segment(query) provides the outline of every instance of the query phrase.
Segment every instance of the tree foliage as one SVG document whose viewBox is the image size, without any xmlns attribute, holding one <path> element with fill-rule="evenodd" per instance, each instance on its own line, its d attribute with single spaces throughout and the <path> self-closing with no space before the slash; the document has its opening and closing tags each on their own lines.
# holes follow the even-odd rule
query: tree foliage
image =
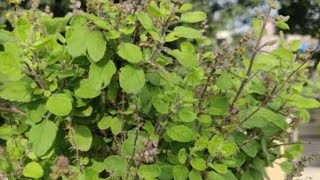
<svg viewBox="0 0 320 180">
<path fill-rule="evenodd" d="M 37 9 L 25 10 L 18 9 L 12 12 L 9 19 L 14 29 L 10 31 L 0 29 L 1 50 L 0 55 L 0 112 L 4 121 L 0 128 L 1 147 L 0 166 L 1 175 L 10 179 L 36 178 L 51 179 L 176 179 L 263 179 L 266 175 L 265 168 L 272 165 L 276 159 L 283 158 L 287 160 L 283 166 L 289 174 L 293 168 L 288 167 L 294 158 L 299 157 L 303 149 L 301 144 L 287 144 L 288 129 L 296 127 L 297 123 L 308 120 L 308 109 L 319 107 L 320 103 L 314 99 L 307 77 L 308 58 L 310 53 L 296 55 L 298 49 L 282 40 L 278 48 L 271 52 L 264 52 L 261 48 L 274 44 L 273 40 L 264 44 L 260 41 L 264 34 L 266 23 L 271 19 L 277 19 L 276 23 L 286 24 L 283 19 L 271 16 L 270 11 L 276 7 L 275 2 L 269 2 L 267 11 L 256 22 L 251 33 L 246 34 L 235 49 L 223 45 L 213 50 L 211 38 L 206 37 L 206 15 L 202 12 L 192 9 L 192 4 L 185 4 L 175 0 L 160 0 L 133 4 L 129 2 L 114 3 L 107 1 L 95 1 L 97 8 L 83 12 L 74 7 L 73 12 L 57 19 Z M 280 151 L 281 146 L 285 148 L 285 152 Z M 293 121 L 287 122 L 288 116 Z"/>
</svg>

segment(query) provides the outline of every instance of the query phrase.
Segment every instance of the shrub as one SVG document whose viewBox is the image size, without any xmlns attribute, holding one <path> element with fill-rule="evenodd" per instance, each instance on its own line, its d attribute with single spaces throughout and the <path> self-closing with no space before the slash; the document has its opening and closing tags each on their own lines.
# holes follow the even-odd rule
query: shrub
<svg viewBox="0 0 320 180">
<path fill-rule="evenodd" d="M 237 179 L 262 179 L 266 176 L 265 167 L 272 166 L 274 161 L 279 158 L 287 158 L 281 165 L 290 174 L 295 167 L 290 164 L 294 158 L 300 156 L 303 146 L 299 143 L 287 143 L 288 129 L 293 128 L 300 122 L 309 118 L 307 109 L 319 107 L 319 102 L 312 98 L 306 97 L 314 95 L 308 85 L 307 72 L 309 53 L 297 55 L 298 41 L 288 44 L 282 39 L 278 48 L 271 52 L 262 52 L 263 47 L 274 45 L 275 41 L 261 42 L 267 22 L 272 21 L 282 28 L 287 28 L 284 18 L 271 16 L 271 9 L 276 8 L 274 2 L 268 2 L 268 10 L 253 20 L 253 31 L 244 35 L 236 48 L 216 45 L 206 35 L 206 13 L 192 10 L 191 4 L 183 4 L 178 0 L 147 1 L 143 4 L 139 1 L 126 1 L 119 3 L 98 0 L 88 2 L 86 12 L 81 11 L 75 3 L 73 12 L 61 18 L 53 18 L 49 15 L 34 8 L 30 10 L 17 10 L 6 15 L 15 29 L 11 32 L 1 29 L 0 34 L 1 51 L 0 55 L 0 109 L 3 122 L 0 128 L 1 147 L 0 168 L 3 176 L 11 179 L 32 178 L 55 179 L 97 179 L 101 178 L 116 179 L 200 179 L 228 180 Z M 291 123 L 285 120 L 291 117 Z"/>
</svg>

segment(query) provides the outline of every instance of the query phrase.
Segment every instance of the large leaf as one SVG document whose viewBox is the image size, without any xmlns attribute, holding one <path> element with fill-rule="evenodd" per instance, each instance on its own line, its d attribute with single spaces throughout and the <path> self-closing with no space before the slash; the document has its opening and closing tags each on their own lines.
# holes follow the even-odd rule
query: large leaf
<svg viewBox="0 0 320 180">
<path fill-rule="evenodd" d="M 53 94 L 48 100 L 46 104 L 47 109 L 53 114 L 59 116 L 64 116 L 68 115 L 71 112 L 72 108 L 72 104 L 70 98 L 65 94 Z"/>
<path fill-rule="evenodd" d="M 167 132 L 168 136 L 172 139 L 179 142 L 188 142 L 193 140 L 194 136 L 194 131 L 187 127 L 183 125 L 177 125 L 168 129 Z"/>
<path fill-rule="evenodd" d="M 0 86 L 0 97 L 3 99 L 11 101 L 22 102 L 30 102 L 32 98 L 32 93 L 33 91 L 31 87 L 29 82 L 23 81 L 18 81 L 14 82 L 10 82 L 6 83 L 2 86 Z"/>
<path fill-rule="evenodd" d="M 193 158 L 192 160 L 191 158 L 190 164 L 193 168 L 199 171 L 204 171 L 206 168 L 206 161 L 204 159 L 200 158 Z"/>
<path fill-rule="evenodd" d="M 106 43 L 105 39 L 103 35 L 100 31 L 93 31 L 88 34 L 87 45 L 87 49 L 89 57 L 95 62 L 97 62 L 102 59 L 105 53 L 106 49 Z"/>
<path fill-rule="evenodd" d="M 140 47 L 137 46 L 133 44 L 129 43 L 123 43 L 118 46 L 118 50 L 117 52 L 120 57 L 132 63 L 138 63 L 142 61 L 143 59 L 142 53 Z"/>
<path fill-rule="evenodd" d="M 19 60 L 13 55 L 9 53 L 5 52 L 0 52 L 0 82 L 13 81 L 14 81 L 18 80 L 22 78 L 22 72 L 21 72 Z"/>
<path fill-rule="evenodd" d="M 67 50 L 70 55 L 75 58 L 76 57 L 87 54 L 86 53 L 87 47 L 88 36 L 90 33 L 87 27 L 85 26 L 81 26 L 73 29 L 69 38 L 67 38 Z"/>
<path fill-rule="evenodd" d="M 32 147 L 31 149 L 36 155 L 41 156 L 45 154 L 51 147 L 55 139 L 58 128 L 57 127 L 52 121 L 47 120 L 39 124 L 32 126 L 29 133 L 29 139 Z"/>
<path fill-rule="evenodd" d="M 130 65 L 126 65 L 126 66 L 120 69 L 120 87 L 127 93 L 131 93 L 135 94 L 139 93 L 145 84 L 145 75 L 143 70 L 139 68 L 136 68 Z"/>
<path fill-rule="evenodd" d="M 87 151 L 90 149 L 92 142 L 92 135 L 90 129 L 85 126 L 81 125 L 76 125 L 69 131 L 70 141 L 73 145 L 74 146 L 81 151 Z"/>
<path fill-rule="evenodd" d="M 201 11 L 193 11 L 195 12 L 190 12 L 184 13 L 181 15 L 181 19 L 183 22 L 190 23 L 195 23 L 200 22 L 206 19 L 207 16 L 205 15 L 207 14 Z"/>
<path fill-rule="evenodd" d="M 92 63 L 90 67 L 89 74 L 89 81 L 92 86 L 93 87 L 98 90 L 99 90 L 108 86 L 111 80 L 112 76 L 116 73 L 116 69 L 115 65 L 112 60 L 106 61 L 103 60 L 97 63 Z"/>
</svg>

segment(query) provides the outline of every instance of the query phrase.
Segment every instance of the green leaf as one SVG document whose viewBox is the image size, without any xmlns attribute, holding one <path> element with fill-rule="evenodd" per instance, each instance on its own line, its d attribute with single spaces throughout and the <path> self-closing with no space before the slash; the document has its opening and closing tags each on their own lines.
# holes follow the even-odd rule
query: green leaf
<svg viewBox="0 0 320 180">
<path fill-rule="evenodd" d="M 223 143 L 222 142 L 220 149 L 221 154 L 225 157 L 228 157 L 235 154 L 238 148 L 237 144 L 233 142 L 229 142 L 227 141 Z"/>
<path fill-rule="evenodd" d="M 111 119 L 111 131 L 113 135 L 118 135 L 122 130 L 122 124 L 120 120 L 116 117 L 115 117 Z"/>
<path fill-rule="evenodd" d="M 98 90 L 102 89 L 109 85 L 110 82 L 113 76 L 116 72 L 116 67 L 113 61 L 111 60 L 105 61 L 103 60 L 97 63 L 92 63 L 90 67 L 89 74 L 89 81 L 92 87 Z"/>
<path fill-rule="evenodd" d="M 98 125 L 97 123 L 99 129 L 101 130 L 105 130 L 111 127 L 112 117 L 113 116 L 106 116 L 102 118 L 98 123 Z"/>
<path fill-rule="evenodd" d="M 210 141 L 208 145 L 208 150 L 211 156 L 214 156 L 217 152 L 220 146 L 223 142 L 224 140 L 221 134 L 215 134 Z"/>
<path fill-rule="evenodd" d="M 194 131 L 187 127 L 183 125 L 177 125 L 168 129 L 167 132 L 168 136 L 172 139 L 179 142 L 188 142 L 193 140 L 195 133 L 194 135 Z"/>
<path fill-rule="evenodd" d="M 260 149 L 260 144 L 256 141 L 252 141 L 254 142 L 246 143 L 244 144 L 246 145 L 241 146 L 241 148 L 248 156 L 252 157 L 256 157 L 256 156 Z"/>
<path fill-rule="evenodd" d="M 290 62 L 294 61 L 295 57 L 295 55 L 288 49 L 281 46 L 281 47 L 278 48 L 271 52 L 272 55 L 276 56 L 276 58 L 280 58 L 283 61 L 290 61 Z"/>
<path fill-rule="evenodd" d="M 179 163 L 184 164 L 185 164 L 185 163 L 187 159 L 187 154 L 186 149 L 182 148 L 184 149 L 180 149 L 178 155 L 178 159 Z"/>
<path fill-rule="evenodd" d="M 126 176 L 126 172 L 128 164 L 126 159 L 123 157 L 115 155 L 107 157 L 104 161 L 105 167 L 108 173 L 109 172 L 113 176 L 117 177 L 121 177 L 125 178 Z"/>
<path fill-rule="evenodd" d="M 211 171 L 210 171 L 207 176 L 207 180 L 228 180 L 224 178 L 223 175 L 221 175 L 215 172 Z"/>
<path fill-rule="evenodd" d="M 205 13 L 201 11 L 193 11 L 195 12 L 191 12 L 183 13 L 181 16 L 181 18 L 182 22 L 189 23 L 195 23 L 200 22 L 206 19 L 207 16 L 206 13 Z"/>
<path fill-rule="evenodd" d="M 38 156 L 43 156 L 51 147 L 55 139 L 57 132 L 58 128 L 57 127 L 52 121 L 47 120 L 39 124 L 32 126 L 32 127 L 29 132 L 29 140 L 31 144 L 31 150 Z"/>
<path fill-rule="evenodd" d="M 229 73 L 223 72 L 219 77 L 216 82 L 217 87 L 222 90 L 230 90 L 232 88 L 232 84 L 231 82 L 233 81 L 232 77 Z"/>
<path fill-rule="evenodd" d="M 158 166 L 153 164 L 154 165 L 143 165 L 139 168 L 138 173 L 139 177 L 142 179 L 156 179 L 159 175 L 160 177 L 161 171 L 161 170 Z"/>
<path fill-rule="evenodd" d="M 196 151 L 201 151 L 207 148 L 209 143 L 209 141 L 208 137 L 204 136 L 202 136 L 195 142 L 193 150 L 194 149 Z"/>
<path fill-rule="evenodd" d="M 262 25 L 262 20 L 257 18 L 253 18 L 252 21 L 253 31 L 256 37 L 259 37 L 261 31 Z"/>
<path fill-rule="evenodd" d="M 87 43 L 87 50 L 88 54 L 92 61 L 96 62 L 100 61 L 103 57 L 105 53 L 106 49 L 106 43 L 105 39 L 103 35 L 100 31 L 92 31 L 94 32 L 90 32 L 87 36 L 88 36 Z"/>
<path fill-rule="evenodd" d="M 242 124 L 243 126 L 243 127 L 251 129 L 254 128 L 260 128 L 262 129 L 269 125 L 273 125 L 283 130 L 287 129 L 288 125 L 288 124 L 285 119 L 285 117 L 279 114 L 273 112 L 267 109 L 263 108 L 260 109 L 260 110 Z M 248 112 L 250 112 L 249 110 Z"/>
<path fill-rule="evenodd" d="M 212 167 L 214 170 L 221 174 L 226 174 L 228 171 L 228 166 L 225 164 L 213 164 Z"/>
<path fill-rule="evenodd" d="M 65 94 L 54 94 L 47 100 L 46 105 L 47 109 L 53 114 L 59 116 L 65 116 L 69 114 L 71 112 L 72 108 L 72 103 L 69 97 Z"/>
<path fill-rule="evenodd" d="M 173 172 L 174 180 L 186 180 L 188 178 L 188 174 L 189 174 L 188 168 L 183 165 L 176 165 L 175 167 L 174 165 Z"/>
<path fill-rule="evenodd" d="M 71 144 L 81 151 L 89 151 L 90 148 L 92 143 L 92 135 L 90 130 L 88 127 L 81 125 L 75 125 L 69 132 L 70 140 Z"/>
<path fill-rule="evenodd" d="M 20 68 L 20 64 L 19 61 L 15 56 L 10 53 L 4 52 L 0 52 L 0 82 L 12 81 L 16 81 L 21 79 L 22 77 L 22 72 Z"/>
<path fill-rule="evenodd" d="M 104 30 L 108 30 L 110 26 L 105 20 L 92 14 L 87 13 L 83 13 L 89 20 L 93 21 L 94 24 L 98 27 Z"/>
<path fill-rule="evenodd" d="M 92 86 L 89 80 L 90 79 L 82 79 L 80 82 L 79 86 L 75 89 L 75 95 L 80 98 L 82 98 L 89 99 L 94 98 L 100 95 L 101 93 L 101 91 L 94 88 Z"/>
<path fill-rule="evenodd" d="M 45 114 L 46 114 L 47 110 L 45 103 L 41 101 L 34 101 L 36 102 L 29 103 L 27 106 L 27 112 L 26 110 L 28 120 L 29 120 L 34 123 L 37 123 L 41 121 Z"/>
<path fill-rule="evenodd" d="M 31 25 L 27 17 L 25 16 L 23 16 L 17 20 L 16 26 L 14 31 L 17 36 L 19 37 L 21 41 L 25 41 L 28 37 L 28 36 L 31 31 Z"/>
<path fill-rule="evenodd" d="M 302 155 L 304 148 L 305 147 L 301 144 L 293 144 L 295 145 L 290 145 L 286 148 L 285 153 L 285 157 L 286 157 L 291 160 L 296 158 L 300 158 L 301 154 Z"/>
<path fill-rule="evenodd" d="M 152 104 L 159 113 L 163 114 L 167 114 L 169 111 L 170 103 L 170 99 L 169 101 L 168 97 L 163 94 L 159 94 L 161 93 L 158 94 L 154 96 L 153 96 L 152 100 Z"/>
<path fill-rule="evenodd" d="M 44 173 L 43 169 L 39 163 L 35 162 L 31 162 L 29 163 L 23 168 L 23 172 L 22 172 L 25 177 L 34 178 L 40 178 L 42 177 Z"/>
<path fill-rule="evenodd" d="M 206 161 L 204 159 L 200 158 L 193 158 L 192 160 L 191 158 L 190 164 L 193 168 L 199 171 L 204 171 L 206 168 Z"/>
<path fill-rule="evenodd" d="M 312 109 L 320 107 L 320 102 L 315 99 L 311 98 L 307 98 L 300 95 L 292 95 L 287 98 L 290 100 L 290 104 L 298 108 L 305 109 Z"/>
<path fill-rule="evenodd" d="M 178 112 L 178 114 L 180 121 L 185 122 L 192 122 L 197 118 L 197 114 L 193 112 L 193 109 L 195 108 L 191 107 L 182 107 Z"/>
<path fill-rule="evenodd" d="M 213 97 L 210 101 L 209 112 L 211 115 L 223 115 L 228 111 L 229 105 L 229 99 L 227 97 L 223 96 L 217 96 Z"/>
<path fill-rule="evenodd" d="M 192 180 L 202 180 L 202 178 L 200 172 L 196 171 L 197 170 L 194 170 L 190 171 L 189 175 L 189 179 Z"/>
<path fill-rule="evenodd" d="M 157 4 L 153 1 L 147 6 L 148 13 L 152 16 L 155 17 L 162 17 L 164 16 L 160 10 Z"/>
<path fill-rule="evenodd" d="M 29 82 L 23 81 L 18 81 L 14 82 L 10 82 L 6 83 L 2 86 L 0 86 L 0 97 L 3 99 L 11 101 L 20 102 L 30 102 L 32 99 L 32 94 L 33 90 L 32 90 Z"/>
<path fill-rule="evenodd" d="M 118 46 L 118 50 L 117 52 L 120 57 L 126 60 L 131 63 L 138 63 L 142 61 L 143 59 L 141 48 L 133 44 L 129 43 L 123 43 Z"/>
<path fill-rule="evenodd" d="M 81 56 L 86 54 L 87 46 L 88 36 L 90 33 L 88 29 L 89 28 L 85 26 L 79 27 L 73 29 L 69 38 L 67 38 L 67 45 L 66 47 L 68 52 L 73 58 Z"/>
<path fill-rule="evenodd" d="M 189 27 L 182 26 L 179 26 L 175 27 L 173 32 L 178 36 L 183 38 L 192 39 L 200 39 L 201 37 L 201 33 L 200 31 Z"/>
<path fill-rule="evenodd" d="M 146 30 L 150 30 L 154 29 L 153 21 L 152 20 L 147 13 L 143 12 L 139 12 L 137 15 L 138 20 L 139 20 L 142 25 Z"/>
<path fill-rule="evenodd" d="M 0 128 L 0 139 L 7 140 L 12 137 L 12 135 L 16 134 L 15 133 L 14 131 L 17 129 L 9 125 L 3 124 L 5 125 L 1 125 Z"/>
<path fill-rule="evenodd" d="M 145 75 L 143 70 L 139 68 L 134 67 L 130 65 L 126 65 L 126 66 L 120 69 L 120 78 L 119 76 L 120 82 L 120 87 L 127 93 L 131 93 L 135 94 L 139 93 L 145 84 Z"/>
<path fill-rule="evenodd" d="M 289 30 L 290 28 L 288 24 L 284 21 L 279 21 L 276 23 L 277 27 L 279 27 L 281 29 L 285 30 Z"/>
<path fill-rule="evenodd" d="M 281 169 L 288 174 L 292 172 L 294 168 L 292 163 L 285 161 L 286 162 L 282 162 L 280 165 Z"/>
<path fill-rule="evenodd" d="M 194 47 L 191 43 L 187 42 L 183 42 L 180 47 L 181 51 L 176 49 L 174 50 L 168 51 L 168 54 L 176 58 L 179 63 L 184 67 L 189 68 L 193 68 L 198 66 L 198 59 L 196 54 L 195 51 Z"/>
</svg>

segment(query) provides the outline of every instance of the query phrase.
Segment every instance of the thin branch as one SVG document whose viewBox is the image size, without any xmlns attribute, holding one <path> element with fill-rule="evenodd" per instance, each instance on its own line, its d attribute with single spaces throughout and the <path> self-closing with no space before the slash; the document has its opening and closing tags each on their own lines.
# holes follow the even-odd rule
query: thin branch
<svg viewBox="0 0 320 180">
<path fill-rule="evenodd" d="M 0 105 L 0 113 L 3 112 L 10 113 L 14 113 L 22 115 L 24 115 L 25 117 L 26 113 L 20 110 L 15 107 L 1 107 Z"/>
<path fill-rule="evenodd" d="M 229 112 L 231 112 L 234 108 L 235 103 L 237 102 L 240 97 L 241 94 L 246 84 L 247 84 L 252 72 L 253 65 L 256 58 L 256 56 L 258 52 L 258 50 L 261 44 L 262 38 L 264 34 L 264 32 L 266 28 L 267 22 L 268 24 L 270 14 L 271 12 L 271 8 L 269 8 L 267 14 L 264 19 L 261 30 L 259 34 L 259 36 L 250 59 L 249 66 L 246 73 L 246 77 L 242 80 L 241 84 L 229 108 Z"/>
</svg>

